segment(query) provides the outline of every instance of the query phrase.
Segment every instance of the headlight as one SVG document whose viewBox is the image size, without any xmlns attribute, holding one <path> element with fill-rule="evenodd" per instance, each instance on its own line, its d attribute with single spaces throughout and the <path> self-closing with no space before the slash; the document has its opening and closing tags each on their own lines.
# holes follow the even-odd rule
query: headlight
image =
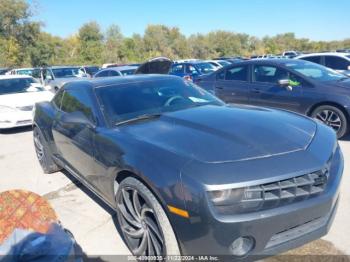
<svg viewBox="0 0 350 262">
<path fill-rule="evenodd" d="M 208 192 L 211 200 L 213 204 L 218 206 L 225 205 L 231 205 L 239 202 L 243 199 L 245 190 L 243 189 L 245 188 L 239 188 L 237 189 L 230 189 L 224 190 L 210 191 Z"/>
<path fill-rule="evenodd" d="M 15 112 L 18 110 L 15 108 L 7 106 L 4 106 L 0 105 L 0 113 L 8 113 Z"/>
</svg>

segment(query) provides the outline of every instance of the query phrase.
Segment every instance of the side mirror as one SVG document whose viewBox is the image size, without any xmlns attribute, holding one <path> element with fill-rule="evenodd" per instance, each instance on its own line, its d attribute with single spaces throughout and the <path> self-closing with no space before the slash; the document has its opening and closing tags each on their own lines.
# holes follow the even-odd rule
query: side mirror
<svg viewBox="0 0 350 262">
<path fill-rule="evenodd" d="M 46 80 L 50 80 L 49 81 L 53 80 L 52 76 L 49 74 L 47 75 L 46 76 Z"/>
<path fill-rule="evenodd" d="M 291 85 L 290 86 L 290 82 L 289 79 L 280 79 L 282 80 L 278 80 L 278 85 L 285 88 L 289 91 L 292 91 L 293 89 Z"/>
<path fill-rule="evenodd" d="M 92 128 L 95 128 L 96 126 L 85 114 L 79 111 L 75 111 L 77 112 L 68 113 L 64 114 L 62 118 L 62 121 L 66 123 L 74 124 L 78 124 L 85 125 Z"/>
<path fill-rule="evenodd" d="M 350 64 L 347 68 L 347 70 L 349 70 L 350 72 Z"/>
</svg>

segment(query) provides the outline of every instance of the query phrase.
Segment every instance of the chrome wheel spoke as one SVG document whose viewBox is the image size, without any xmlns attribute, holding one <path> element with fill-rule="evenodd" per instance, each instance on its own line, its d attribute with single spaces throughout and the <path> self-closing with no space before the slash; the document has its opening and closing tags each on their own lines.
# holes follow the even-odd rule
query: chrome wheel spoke
<svg viewBox="0 0 350 262">
<path fill-rule="evenodd" d="M 151 218 L 146 217 L 145 220 L 146 223 L 149 227 L 152 232 L 163 245 L 163 239 L 160 233 L 158 226 L 153 222 Z"/>
<path fill-rule="evenodd" d="M 153 244 L 151 240 L 150 234 L 148 232 L 147 237 L 147 241 L 148 243 L 147 252 L 148 250 L 147 254 L 148 256 L 152 256 L 155 255 Z"/>
<path fill-rule="evenodd" d="M 141 242 L 137 248 L 133 250 L 133 254 L 137 255 L 141 255 L 145 254 L 146 248 L 147 250 L 148 242 L 147 244 L 148 240 L 147 233 L 146 231 L 143 235 Z"/>
<path fill-rule="evenodd" d="M 134 219 L 132 217 L 127 211 L 124 205 L 118 205 L 118 208 L 124 219 L 131 225 L 137 228 L 141 228 L 142 227 L 140 223 Z"/>
<path fill-rule="evenodd" d="M 152 232 L 149 232 L 150 238 L 152 243 L 155 250 L 155 254 L 157 255 L 161 255 L 162 253 L 162 249 L 161 245 L 157 239 Z"/>
<path fill-rule="evenodd" d="M 122 191 L 123 199 L 124 203 L 125 203 L 128 210 L 132 217 L 138 222 L 140 222 L 140 217 L 137 215 L 133 206 L 130 199 L 130 195 L 127 191 L 123 189 Z"/>
<path fill-rule="evenodd" d="M 129 227 L 130 228 L 124 228 L 123 230 L 126 234 L 132 238 L 138 239 L 142 237 L 143 236 L 145 232 L 143 228 L 136 230 L 133 229 Z"/>
<path fill-rule="evenodd" d="M 138 194 L 136 190 L 133 193 L 133 205 L 135 209 L 135 211 L 138 217 L 141 217 L 141 206 Z"/>
</svg>

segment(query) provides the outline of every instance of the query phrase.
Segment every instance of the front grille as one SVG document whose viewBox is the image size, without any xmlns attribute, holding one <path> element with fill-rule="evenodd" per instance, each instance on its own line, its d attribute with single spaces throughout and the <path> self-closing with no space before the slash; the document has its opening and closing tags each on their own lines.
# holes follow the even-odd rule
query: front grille
<svg viewBox="0 0 350 262">
<path fill-rule="evenodd" d="M 295 177 L 288 179 L 279 181 L 272 183 L 264 184 L 256 186 L 248 187 L 245 192 L 245 200 L 251 201 L 258 200 L 265 201 L 285 199 L 292 199 L 300 197 L 307 197 L 316 194 L 321 193 L 324 189 L 328 179 L 328 174 L 326 170 Z"/>
<path fill-rule="evenodd" d="M 247 203 L 253 204 L 253 206 L 258 206 L 262 208 L 274 207 L 282 204 L 294 202 L 300 200 L 304 200 L 311 197 L 318 195 L 324 191 L 328 180 L 328 170 L 324 170 L 300 176 L 293 177 L 288 179 L 282 180 L 276 182 L 263 184 L 255 186 L 247 187 L 245 191 L 244 196 L 242 200 L 242 204 Z"/>
<path fill-rule="evenodd" d="M 239 200 L 231 205 L 219 205 L 215 206 L 217 212 L 224 215 L 235 213 L 235 214 L 253 212 L 274 208 L 301 201 L 320 195 L 326 188 L 329 175 L 329 171 L 325 168 L 324 170 L 315 172 L 278 181 L 272 183 L 268 183 L 247 187 L 242 189 L 244 193 Z"/>
<path fill-rule="evenodd" d="M 21 111 L 32 111 L 33 109 L 33 105 L 29 105 L 31 106 L 27 106 L 17 107 L 17 109 L 19 109 Z"/>
</svg>

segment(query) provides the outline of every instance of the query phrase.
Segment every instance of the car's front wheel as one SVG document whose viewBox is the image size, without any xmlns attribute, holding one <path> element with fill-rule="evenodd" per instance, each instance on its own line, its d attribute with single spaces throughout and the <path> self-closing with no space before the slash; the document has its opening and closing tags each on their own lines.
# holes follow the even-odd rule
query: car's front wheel
<svg viewBox="0 0 350 262">
<path fill-rule="evenodd" d="M 118 222 L 125 241 L 132 254 L 136 256 L 142 255 L 151 256 L 180 255 L 179 247 L 172 227 L 162 207 L 156 198 L 146 186 L 138 180 L 132 177 L 128 177 L 119 184 L 117 194 L 116 192 L 117 214 Z"/>
<path fill-rule="evenodd" d="M 34 127 L 33 133 L 34 145 L 37 157 L 42 168 L 45 174 L 53 173 L 58 171 L 62 169 L 54 162 L 54 161 L 49 150 L 42 134 L 38 127 Z"/>
<path fill-rule="evenodd" d="M 337 138 L 341 138 L 347 133 L 348 127 L 348 123 L 346 115 L 339 108 L 329 105 L 323 105 L 325 106 L 320 106 L 318 107 L 312 112 L 311 117 L 320 121 L 334 129 L 334 130 L 337 134 Z"/>
</svg>

